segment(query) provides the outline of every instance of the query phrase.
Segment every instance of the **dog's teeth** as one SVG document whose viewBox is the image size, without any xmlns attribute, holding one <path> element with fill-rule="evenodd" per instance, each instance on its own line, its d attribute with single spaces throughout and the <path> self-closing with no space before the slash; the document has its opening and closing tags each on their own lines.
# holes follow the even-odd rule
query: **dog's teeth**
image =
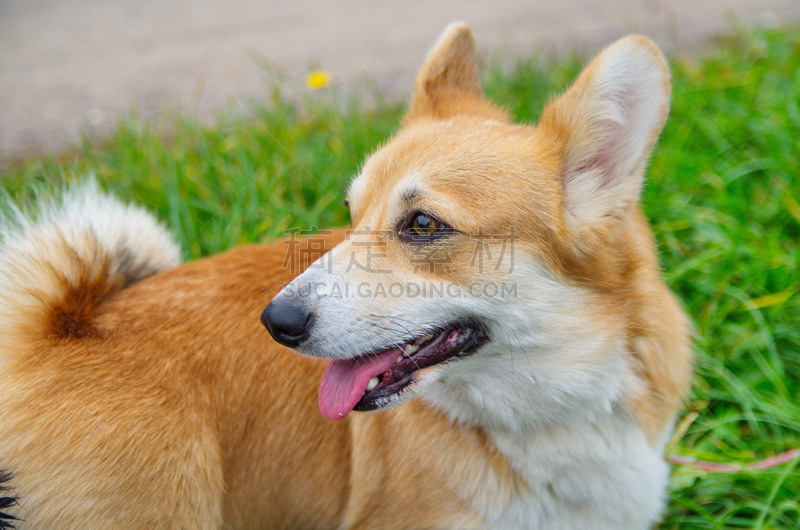
<svg viewBox="0 0 800 530">
<path fill-rule="evenodd" d="M 398 363 L 402 361 L 403 359 L 403 355 L 400 355 L 395 362 Z"/>
<path fill-rule="evenodd" d="M 415 341 L 414 341 L 416 345 L 418 345 L 424 342 L 429 340 L 429 339 L 433 338 L 433 334 L 426 334 L 425 336 L 421 337 Z"/>
<path fill-rule="evenodd" d="M 406 355 L 410 355 L 416 352 L 419 348 L 419 346 L 415 344 L 405 344 L 403 348 Z"/>
<path fill-rule="evenodd" d="M 379 381 L 377 377 L 372 377 L 369 381 L 367 386 L 365 390 L 370 391 L 378 385 Z"/>
</svg>

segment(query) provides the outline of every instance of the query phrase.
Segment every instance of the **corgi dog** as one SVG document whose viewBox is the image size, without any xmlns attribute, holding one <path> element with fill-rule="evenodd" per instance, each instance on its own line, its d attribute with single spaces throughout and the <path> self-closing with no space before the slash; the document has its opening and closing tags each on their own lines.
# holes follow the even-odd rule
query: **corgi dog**
<svg viewBox="0 0 800 530">
<path fill-rule="evenodd" d="M 691 377 L 691 351 L 687 317 L 662 281 L 652 235 L 638 204 L 648 157 L 667 117 L 670 95 L 669 73 L 662 55 L 648 39 L 634 36 L 617 41 L 592 61 L 565 93 L 547 105 L 537 126 L 515 124 L 482 94 L 470 27 L 455 23 L 446 29 L 417 76 L 414 97 L 398 134 L 370 156 L 347 190 L 352 228 L 272 244 L 245 247 L 179 266 L 179 248 L 150 215 L 101 192 L 92 183 L 75 187 L 34 214 L 15 213 L 4 222 L 0 266 L 0 527 L 37 530 L 157 528 L 174 529 L 318 528 L 323 529 L 647 529 L 657 522 L 665 506 L 668 469 L 662 454 Z"/>
</svg>

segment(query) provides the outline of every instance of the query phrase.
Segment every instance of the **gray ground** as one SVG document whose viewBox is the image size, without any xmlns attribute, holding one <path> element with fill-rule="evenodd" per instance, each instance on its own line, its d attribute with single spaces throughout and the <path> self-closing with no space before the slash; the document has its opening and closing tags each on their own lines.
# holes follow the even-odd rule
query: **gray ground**
<svg viewBox="0 0 800 530">
<path fill-rule="evenodd" d="M 265 94 L 265 82 L 282 70 L 285 85 L 302 91 L 305 74 L 316 66 L 331 72 L 335 89 L 349 90 L 370 79 L 390 95 L 403 96 L 409 91 L 416 71 L 441 30 L 451 21 L 462 20 L 470 23 L 483 54 L 544 52 L 552 54 L 573 47 L 590 54 L 622 34 L 633 32 L 649 35 L 669 54 L 695 50 L 736 20 L 746 24 L 782 24 L 800 21 L 800 0 L 562 0 L 558 1 L 392 0 L 308 0 L 294 2 L 271 0 L 0 0 L 0 162 L 31 153 L 56 152 L 74 144 L 81 128 L 101 134 L 132 109 L 150 117 L 167 108 L 212 117 L 227 104 L 242 105 Z"/>
</svg>

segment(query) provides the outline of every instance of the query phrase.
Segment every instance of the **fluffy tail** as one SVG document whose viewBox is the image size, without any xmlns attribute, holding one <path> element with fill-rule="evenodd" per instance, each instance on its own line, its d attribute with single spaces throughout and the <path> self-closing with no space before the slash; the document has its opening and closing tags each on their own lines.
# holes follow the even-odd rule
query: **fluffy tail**
<svg viewBox="0 0 800 530">
<path fill-rule="evenodd" d="M 34 211 L 24 212 L 12 204 L 6 205 L 9 212 L 0 221 L 0 365 L 21 355 L 44 339 L 80 338 L 93 335 L 92 314 L 97 304 L 113 293 L 135 282 L 176 265 L 180 262 L 180 250 L 168 233 L 152 216 L 142 209 L 122 202 L 106 194 L 92 181 L 67 189 L 60 200 L 42 199 Z"/>
</svg>

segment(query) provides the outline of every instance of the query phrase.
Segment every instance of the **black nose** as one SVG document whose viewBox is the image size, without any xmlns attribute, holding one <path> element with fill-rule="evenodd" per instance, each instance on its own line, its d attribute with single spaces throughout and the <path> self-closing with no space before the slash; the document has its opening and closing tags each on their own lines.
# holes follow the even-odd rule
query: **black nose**
<svg viewBox="0 0 800 530">
<path fill-rule="evenodd" d="M 311 314 L 299 303 L 293 300 L 287 300 L 278 302 L 274 301 L 268 305 L 262 313 L 261 318 L 262 323 L 276 341 L 289 347 L 296 347 L 305 339 Z"/>
</svg>

